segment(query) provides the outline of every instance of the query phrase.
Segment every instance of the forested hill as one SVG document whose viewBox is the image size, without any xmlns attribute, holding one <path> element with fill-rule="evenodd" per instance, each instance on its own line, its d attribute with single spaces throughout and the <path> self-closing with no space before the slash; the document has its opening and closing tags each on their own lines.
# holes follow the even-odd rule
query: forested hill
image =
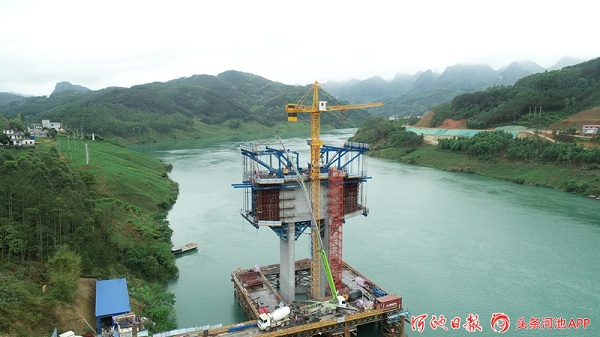
<svg viewBox="0 0 600 337">
<path fill-rule="evenodd" d="M 482 91 L 457 96 L 449 103 L 434 107 L 433 111 L 435 115 L 431 126 L 440 126 L 446 117 L 458 120 L 466 118 L 468 127 L 478 129 L 511 124 L 516 124 L 531 127 L 545 127 L 571 115 L 600 105 L 600 57 L 586 62 L 556 70 L 530 75 L 509 86 L 495 86 Z"/>
<path fill-rule="evenodd" d="M 204 75 L 196 75 L 164 82 L 157 82 L 125 88 L 112 87 L 96 91 L 74 90 L 55 91 L 48 97 L 34 97 L 17 100 L 0 101 L 0 114 L 10 118 L 22 112 L 28 122 L 37 124 L 42 118 L 61 122 L 68 128 L 108 136 L 114 135 L 125 138 L 143 139 L 146 135 L 175 133 L 179 131 L 193 132 L 194 125 L 199 121 L 211 125 L 218 125 L 228 122 L 234 129 L 244 122 L 257 123 L 267 127 L 287 122 L 287 116 L 284 110 L 284 104 L 298 102 L 310 86 L 293 86 L 271 81 L 256 75 L 235 71 L 227 71 L 216 76 Z M 363 110 L 346 111 L 343 118 L 337 113 L 327 114 L 322 117 L 322 123 L 338 127 L 357 127 L 369 114 Z M 343 104 L 322 90 L 319 98 L 338 104 Z M 299 116 L 304 119 L 308 122 L 308 116 Z"/>
</svg>

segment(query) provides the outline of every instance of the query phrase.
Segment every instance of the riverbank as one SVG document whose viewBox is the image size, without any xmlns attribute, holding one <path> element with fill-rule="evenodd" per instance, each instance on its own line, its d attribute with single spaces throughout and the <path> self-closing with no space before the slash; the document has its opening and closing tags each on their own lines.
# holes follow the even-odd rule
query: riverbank
<svg viewBox="0 0 600 337">
<path fill-rule="evenodd" d="M 443 150 L 434 145 L 424 145 L 412 151 L 402 148 L 385 148 L 368 152 L 368 156 L 397 160 L 402 162 L 454 172 L 471 173 L 493 178 L 505 180 L 520 184 L 548 187 L 571 193 L 584 195 L 591 194 L 600 194 L 600 170 L 596 169 L 585 170 L 578 166 L 554 165 L 526 162 L 515 162 L 502 159 L 493 161 L 484 161 L 465 154 Z M 588 192 L 593 189 L 597 192 Z"/>
</svg>

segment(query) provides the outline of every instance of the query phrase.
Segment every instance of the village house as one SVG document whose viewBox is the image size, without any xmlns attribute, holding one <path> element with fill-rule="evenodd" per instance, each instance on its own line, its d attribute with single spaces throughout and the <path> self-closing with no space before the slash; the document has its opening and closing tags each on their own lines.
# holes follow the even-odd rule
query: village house
<svg viewBox="0 0 600 337">
<path fill-rule="evenodd" d="M 35 138 L 44 138 L 48 137 L 48 130 L 53 129 L 59 132 L 63 131 L 62 123 L 58 122 L 53 122 L 49 120 L 42 120 L 41 124 L 36 123 L 28 125 L 27 132 L 19 132 L 11 129 L 3 130 L 3 133 L 7 135 L 9 139 L 9 145 L 16 146 L 35 146 Z"/>
<path fill-rule="evenodd" d="M 46 138 L 47 136 L 48 131 L 43 129 L 42 125 L 40 124 L 30 124 L 28 128 L 29 130 L 30 135 L 34 137 L 34 139 L 39 138 Z"/>
<path fill-rule="evenodd" d="M 600 134 L 599 129 L 600 129 L 600 125 L 583 125 L 582 130 L 582 135 L 593 135 Z"/>
<path fill-rule="evenodd" d="M 31 137 L 25 137 L 25 134 L 22 132 L 15 132 L 14 130 L 10 129 L 8 130 L 3 130 L 3 133 L 7 135 L 9 139 L 9 144 L 7 145 L 20 146 L 33 146 L 35 145 L 35 141 L 34 137 L 30 136 Z"/>
</svg>

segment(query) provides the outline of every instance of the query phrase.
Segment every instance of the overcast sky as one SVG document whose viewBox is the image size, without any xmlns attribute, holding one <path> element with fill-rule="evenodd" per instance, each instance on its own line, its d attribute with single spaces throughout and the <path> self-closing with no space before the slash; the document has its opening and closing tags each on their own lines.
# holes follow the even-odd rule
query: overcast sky
<svg viewBox="0 0 600 337">
<path fill-rule="evenodd" d="M 589 0 L 553 1 L 504 0 L 402 1 L 254 0 L 172 1 L 88 0 L 1 0 L 0 5 L 0 91 L 32 95 L 49 95 L 57 82 L 66 81 L 96 90 L 112 86 L 123 87 L 202 74 L 216 75 L 226 70 L 239 70 L 287 84 L 305 84 L 332 80 L 365 79 L 376 75 L 391 80 L 396 73 L 412 74 L 429 69 L 440 73 L 448 66 L 459 64 L 488 64 L 497 69 L 516 60 L 530 60 L 549 68 L 565 55 L 584 60 L 600 57 L 598 12 Z"/>
</svg>

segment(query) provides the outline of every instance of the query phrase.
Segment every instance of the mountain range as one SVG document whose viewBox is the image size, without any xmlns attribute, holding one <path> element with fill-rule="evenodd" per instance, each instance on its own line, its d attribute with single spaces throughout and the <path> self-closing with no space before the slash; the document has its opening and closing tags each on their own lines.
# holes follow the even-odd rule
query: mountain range
<svg viewBox="0 0 600 337">
<path fill-rule="evenodd" d="M 312 90 L 310 85 L 302 86 L 285 85 L 253 74 L 231 70 L 215 75 L 195 75 L 164 82 L 156 82 L 133 86 L 129 88 L 111 87 L 99 90 L 93 90 L 67 82 L 59 82 L 50 96 L 32 97 L 25 97 L 9 94 L 0 95 L 0 122 L 3 117 L 11 118 L 20 114 L 26 122 L 38 122 L 42 119 L 60 121 L 69 128 L 105 136 L 113 135 L 124 138 L 142 140 L 156 134 L 176 136 L 181 133 L 192 134 L 202 133 L 203 125 L 224 125 L 235 129 L 244 124 L 252 124 L 264 128 L 268 128 L 287 123 L 287 115 L 283 109 L 284 104 L 298 102 L 304 94 Z M 321 118 L 323 125 L 338 128 L 358 127 L 370 114 L 365 110 L 350 110 L 342 114 L 338 112 L 326 114 Z M 319 96 L 335 105 L 344 104 L 324 91 Z M 310 120 L 310 114 L 301 114 L 300 121 L 307 124 Z"/>
<path fill-rule="evenodd" d="M 56 84 L 55 89 L 49 97 L 26 97 L 8 93 L 0 93 L 0 115 L 7 117 L 22 113 L 35 119 L 41 117 L 57 119 L 75 126 L 89 127 L 91 123 L 109 133 L 122 134 L 123 123 L 138 129 L 140 135 L 162 129 L 166 132 L 173 129 L 188 130 L 194 118 L 208 124 L 220 124 L 233 120 L 256 122 L 269 127 L 286 120 L 286 115 L 283 111 L 284 104 L 297 102 L 311 86 L 294 86 L 268 80 L 257 75 L 230 70 L 217 75 L 195 75 L 165 82 L 148 83 L 127 88 L 111 87 L 94 91 L 82 86 L 63 81 Z M 546 69 L 530 61 L 516 61 L 497 70 L 488 65 L 456 65 L 447 67 L 441 75 L 428 70 L 411 75 L 397 74 L 391 82 L 377 76 L 364 80 L 352 80 L 344 82 L 325 82 L 321 98 L 335 104 L 383 101 L 385 106 L 368 110 L 371 114 L 390 115 L 422 115 L 436 105 L 450 101 L 457 95 L 484 89 L 489 87 L 510 85 L 531 74 L 557 69 L 580 62 L 572 58 L 564 57 L 553 67 Z M 341 126 L 356 125 L 366 118 L 366 111 L 348 111 L 342 116 L 338 114 L 323 117 L 326 124 Z"/>
<path fill-rule="evenodd" d="M 338 99 L 352 103 L 361 103 L 375 101 L 381 101 L 386 104 L 377 110 L 377 114 L 390 115 L 422 115 L 436 105 L 451 101 L 455 96 L 465 93 L 472 92 L 495 86 L 512 85 L 518 80 L 529 75 L 546 71 L 557 70 L 567 66 L 578 64 L 583 61 L 569 57 L 562 57 L 553 67 L 545 68 L 532 61 L 515 61 L 495 71 L 490 65 L 481 64 L 477 65 L 459 64 L 447 67 L 440 75 L 430 70 L 422 71 L 412 75 L 398 74 L 389 82 L 378 76 L 362 80 L 353 79 L 348 81 L 327 81 L 323 88 Z"/>
</svg>

